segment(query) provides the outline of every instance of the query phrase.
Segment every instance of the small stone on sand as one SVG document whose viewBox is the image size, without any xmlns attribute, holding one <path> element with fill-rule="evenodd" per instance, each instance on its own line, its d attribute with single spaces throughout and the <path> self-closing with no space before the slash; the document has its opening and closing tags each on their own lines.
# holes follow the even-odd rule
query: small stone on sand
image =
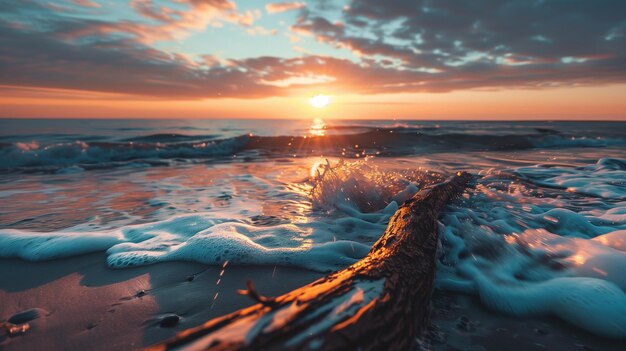
<svg viewBox="0 0 626 351">
<path fill-rule="evenodd" d="M 163 315 L 161 319 L 159 324 L 161 327 L 168 328 L 173 327 L 179 323 L 181 317 L 175 314 L 165 314 L 167 315 Z"/>
</svg>

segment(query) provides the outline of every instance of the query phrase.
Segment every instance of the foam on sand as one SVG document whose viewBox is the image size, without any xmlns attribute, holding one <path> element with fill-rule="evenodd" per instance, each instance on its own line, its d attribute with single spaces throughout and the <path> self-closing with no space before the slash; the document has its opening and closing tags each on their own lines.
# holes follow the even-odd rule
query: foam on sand
<svg viewBox="0 0 626 351">
<path fill-rule="evenodd" d="M 314 244 L 303 239 L 306 235 L 305 229 L 292 225 L 282 225 L 259 228 L 250 225 L 233 222 L 224 222 L 210 227 L 188 236 L 183 234 L 171 232 L 154 236 L 138 243 L 133 241 L 117 244 L 107 250 L 107 262 L 110 267 L 117 268 L 149 264 L 157 262 L 182 260 L 211 264 L 220 264 L 225 261 L 238 265 L 271 265 L 296 266 L 318 271 L 330 271 L 353 263 L 368 252 L 368 246 L 348 241 L 339 241 L 312 245 Z"/>
<path fill-rule="evenodd" d="M 114 245 L 123 241 L 123 237 L 117 232 L 94 232 L 86 233 L 82 232 L 62 231 L 50 233 L 8 229 L 0 229 L 0 257 L 18 257 L 30 261 L 40 261 L 73 256 L 94 252 L 104 251 Z"/>
<path fill-rule="evenodd" d="M 441 234 L 442 245 L 437 283 L 442 288 L 478 295 L 486 307 L 512 315 L 552 315 L 595 334 L 607 337 L 626 339 L 626 276 L 623 271 L 626 266 L 626 219 L 625 215 L 626 204 L 623 200 L 624 185 L 619 180 L 625 179 L 626 171 L 619 162 L 600 160 L 595 166 L 564 169 L 545 167 L 522 168 L 515 171 L 530 177 L 521 180 L 508 174 L 498 172 L 486 174 L 474 190 L 470 190 L 461 204 L 453 205 L 442 219 Z M 559 184 L 566 178 L 579 184 L 575 190 L 568 190 L 571 184 Z M 524 182 L 530 180 L 543 186 L 539 188 Z"/>
<path fill-rule="evenodd" d="M 17 257 L 31 261 L 42 261 L 100 251 L 107 251 L 107 264 L 114 269 L 170 261 L 193 261 L 206 264 L 219 265 L 226 261 L 232 264 L 243 265 L 271 265 L 294 266 L 320 271 L 329 271 L 338 269 L 354 263 L 368 252 L 370 246 L 350 240 L 316 242 L 313 238 L 328 237 L 327 229 L 320 226 L 315 230 L 314 226 L 281 225 L 257 227 L 231 219 L 208 219 L 203 216 L 192 215 L 176 217 L 168 220 L 151 224 L 131 226 L 112 230 L 89 232 L 62 231 L 47 233 L 40 233 L 17 230 L 0 230 L 0 257 Z M 356 219 L 352 224 L 357 225 L 362 221 Z"/>
<path fill-rule="evenodd" d="M 623 273 L 623 268 L 626 264 L 626 253 L 602 244 L 603 236 L 593 240 L 561 237 L 542 230 L 530 230 L 508 242 L 496 244 L 504 250 L 497 258 L 479 254 L 475 254 L 471 259 L 463 259 L 452 270 L 448 267 L 443 267 L 444 273 L 439 276 L 439 287 L 478 295 L 483 303 L 490 308 L 507 314 L 523 316 L 532 315 L 553 315 L 598 335 L 616 338 L 626 338 L 626 278 Z M 618 241 L 626 239 L 625 231 L 606 234 L 610 238 Z"/>
</svg>

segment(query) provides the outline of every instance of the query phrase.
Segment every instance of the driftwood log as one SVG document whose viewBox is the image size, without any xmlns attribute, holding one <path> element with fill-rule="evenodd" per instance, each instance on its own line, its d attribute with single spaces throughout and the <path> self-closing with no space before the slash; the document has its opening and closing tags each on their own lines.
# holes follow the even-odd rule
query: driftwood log
<svg viewBox="0 0 626 351">
<path fill-rule="evenodd" d="M 249 281 L 247 290 L 240 291 L 259 303 L 252 306 L 209 321 L 200 326 L 186 330 L 169 340 L 153 346 L 147 350 L 383 350 L 406 350 L 413 346 L 416 337 L 428 324 L 428 311 L 434 278 L 438 231 L 437 219 L 444 206 L 456 195 L 462 192 L 471 178 L 469 173 L 459 173 L 450 180 L 424 189 L 402 205 L 392 217 L 384 234 L 374 245 L 366 257 L 345 269 L 333 273 L 312 283 L 278 297 L 270 298 L 259 295 Z"/>
</svg>

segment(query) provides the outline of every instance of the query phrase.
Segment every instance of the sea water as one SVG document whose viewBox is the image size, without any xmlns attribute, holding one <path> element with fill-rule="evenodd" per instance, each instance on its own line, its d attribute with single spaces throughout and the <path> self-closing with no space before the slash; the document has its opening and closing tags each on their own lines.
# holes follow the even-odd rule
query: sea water
<svg viewBox="0 0 626 351">
<path fill-rule="evenodd" d="M 107 264 L 113 269 L 180 260 L 212 264 L 294 266 L 324 272 L 340 269 L 360 260 L 383 232 L 388 221 L 400 204 L 424 187 L 442 181 L 461 169 L 476 175 L 472 187 L 446 209 L 440 219 L 437 283 L 439 288 L 477 295 L 488 308 L 512 315 L 553 315 L 598 335 L 626 339 L 626 123 L 592 122 L 483 122 L 247 120 L 0 120 L 0 256 L 42 261 L 99 251 L 107 253 Z"/>
</svg>

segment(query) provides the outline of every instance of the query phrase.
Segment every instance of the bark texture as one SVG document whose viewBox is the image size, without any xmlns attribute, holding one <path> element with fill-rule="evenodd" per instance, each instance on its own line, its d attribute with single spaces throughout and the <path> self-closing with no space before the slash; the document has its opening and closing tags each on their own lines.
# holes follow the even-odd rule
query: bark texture
<svg viewBox="0 0 626 351">
<path fill-rule="evenodd" d="M 428 308 L 433 286 L 438 235 L 437 219 L 446 204 L 464 190 L 471 178 L 469 173 L 458 173 L 452 179 L 422 190 L 402 205 L 390 219 L 387 229 L 365 258 L 347 268 L 333 273 L 312 283 L 275 298 L 264 297 L 258 293 L 249 281 L 247 290 L 240 292 L 259 302 L 252 306 L 208 321 L 200 326 L 183 331 L 173 338 L 149 348 L 149 350 L 396 350 L 408 350 L 415 341 L 415 337 L 428 325 Z"/>
</svg>

